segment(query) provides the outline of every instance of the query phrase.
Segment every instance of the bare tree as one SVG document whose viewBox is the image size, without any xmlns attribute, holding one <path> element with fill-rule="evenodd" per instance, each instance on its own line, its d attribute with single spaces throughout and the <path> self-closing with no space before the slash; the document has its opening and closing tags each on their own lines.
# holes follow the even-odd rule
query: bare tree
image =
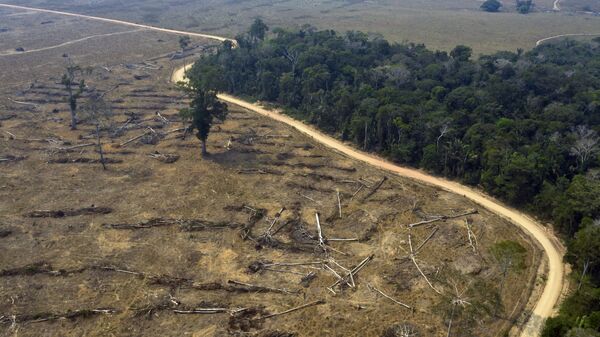
<svg viewBox="0 0 600 337">
<path fill-rule="evenodd" d="M 439 131 L 440 133 L 436 141 L 436 150 L 439 149 L 439 143 L 442 138 L 449 132 L 449 125 L 448 123 L 444 123 L 440 128 Z"/>
<path fill-rule="evenodd" d="M 581 125 L 577 126 L 574 133 L 576 138 L 574 143 L 570 150 L 571 155 L 576 156 L 578 160 L 579 168 L 583 170 L 588 162 L 592 157 L 592 156 L 598 152 L 599 139 L 597 134 L 594 130 L 590 130 L 587 126 Z"/>
<path fill-rule="evenodd" d="M 73 61 L 69 58 L 67 58 L 66 70 L 62 77 L 61 82 L 65 87 L 68 94 L 68 102 L 70 110 L 71 116 L 71 130 L 75 130 L 77 127 L 77 101 L 86 88 L 85 82 L 83 78 L 83 71 L 81 67 L 73 63 Z"/>
<path fill-rule="evenodd" d="M 104 170 L 107 169 L 101 142 L 101 136 L 100 132 L 101 128 L 109 126 L 112 116 L 112 112 L 109 104 L 104 101 L 103 96 L 94 91 L 90 96 L 83 108 L 84 115 L 87 120 L 94 125 L 98 152 L 100 156 L 100 162 Z"/>
<path fill-rule="evenodd" d="M 295 74 L 296 67 L 298 62 L 298 60 L 300 53 L 298 50 L 296 50 L 289 48 L 285 48 L 283 52 L 284 57 L 286 57 L 290 63 L 292 67 L 292 74 Z"/>
</svg>

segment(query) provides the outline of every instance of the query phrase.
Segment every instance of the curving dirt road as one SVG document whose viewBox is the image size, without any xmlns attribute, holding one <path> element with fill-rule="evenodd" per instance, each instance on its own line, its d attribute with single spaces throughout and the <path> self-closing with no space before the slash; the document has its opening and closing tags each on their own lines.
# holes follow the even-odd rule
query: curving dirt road
<svg viewBox="0 0 600 337">
<path fill-rule="evenodd" d="M 600 35 L 600 33 L 571 33 L 567 34 L 562 34 L 544 38 L 537 41 L 536 42 L 536 46 L 538 46 L 544 42 L 548 41 L 549 40 L 555 39 L 563 37 L 578 36 L 596 36 Z"/>
<path fill-rule="evenodd" d="M 564 273 L 564 267 L 562 261 L 564 250 L 559 241 L 540 224 L 533 219 L 518 211 L 504 205 L 492 198 L 483 194 L 478 191 L 451 181 L 428 175 L 420 171 L 399 166 L 374 155 L 357 150 L 301 122 L 274 110 L 268 110 L 257 104 L 250 103 L 229 95 L 222 94 L 218 97 L 226 102 L 240 106 L 291 126 L 321 143 L 348 156 L 402 176 L 440 187 L 451 192 L 462 195 L 477 203 L 498 215 L 506 218 L 524 230 L 541 245 L 548 259 L 548 271 L 547 280 L 543 291 L 520 337 L 535 337 L 539 335 L 543 321 L 554 313 L 554 309 L 560 298 L 563 289 Z M 223 41 L 227 40 L 235 42 L 228 38 L 204 34 L 167 29 L 117 20 L 36 8 L 4 4 L 0 4 L 1 7 L 50 13 L 142 28 L 180 35 L 186 35 Z M 170 79 L 175 82 L 185 80 L 185 68 L 179 68 Z"/>
</svg>

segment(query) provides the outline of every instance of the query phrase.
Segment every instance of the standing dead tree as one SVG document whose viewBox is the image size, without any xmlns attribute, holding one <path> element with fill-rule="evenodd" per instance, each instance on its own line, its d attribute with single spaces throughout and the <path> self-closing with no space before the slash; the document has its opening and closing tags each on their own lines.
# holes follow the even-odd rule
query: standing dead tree
<svg viewBox="0 0 600 337">
<path fill-rule="evenodd" d="M 447 333 L 446 337 L 450 337 L 451 333 L 452 325 L 455 313 L 456 310 L 459 306 L 463 308 L 471 304 L 467 299 L 463 297 L 465 292 L 468 290 L 468 286 L 461 292 L 460 293 L 456 284 L 454 284 L 455 293 L 451 300 L 451 311 L 449 320 L 448 325 Z"/>
<path fill-rule="evenodd" d="M 110 124 L 112 114 L 110 106 L 104 100 L 100 94 L 96 93 L 92 93 L 83 108 L 83 110 L 88 119 L 95 127 L 96 144 L 98 152 L 100 156 L 100 162 L 105 171 L 107 168 L 101 141 L 100 129 Z"/>
<path fill-rule="evenodd" d="M 71 117 L 71 130 L 75 130 L 77 127 L 77 101 L 81 95 L 82 95 L 86 88 L 85 82 L 83 78 L 83 71 L 81 67 L 73 63 L 71 59 L 67 58 L 66 70 L 61 79 L 61 84 L 64 85 L 68 95 L 68 104 L 70 109 Z"/>
</svg>

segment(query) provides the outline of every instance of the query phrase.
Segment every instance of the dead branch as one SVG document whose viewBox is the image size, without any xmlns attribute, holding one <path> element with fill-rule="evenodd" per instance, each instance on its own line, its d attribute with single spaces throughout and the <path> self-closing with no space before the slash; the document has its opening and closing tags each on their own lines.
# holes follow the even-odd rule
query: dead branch
<svg viewBox="0 0 600 337">
<path fill-rule="evenodd" d="M 360 239 L 358 238 L 328 238 L 327 241 L 330 242 L 347 242 L 360 241 Z"/>
<path fill-rule="evenodd" d="M 292 290 L 276 288 L 251 284 L 237 281 L 233 280 L 228 280 L 227 283 L 232 286 L 234 290 L 248 292 L 273 292 L 287 294 L 295 294 L 300 292 L 296 290 Z"/>
<path fill-rule="evenodd" d="M 478 255 L 477 243 L 477 239 L 473 231 L 472 230 L 472 224 L 471 219 L 465 219 L 465 222 L 467 230 L 469 244 L 472 249 L 474 254 Z"/>
<path fill-rule="evenodd" d="M 27 213 L 23 216 L 34 218 L 60 218 L 64 217 L 85 215 L 104 214 L 108 214 L 114 211 L 110 208 L 106 207 L 97 207 L 93 206 L 77 209 L 55 210 L 38 210 Z"/>
<path fill-rule="evenodd" d="M 65 313 L 43 313 L 19 315 L 13 315 L 1 316 L 4 318 L 0 319 L 0 324 L 17 323 L 36 323 L 54 320 L 65 319 L 73 319 L 81 317 L 87 317 L 102 314 L 111 314 L 119 312 L 119 310 L 110 308 L 98 308 L 96 309 L 86 309 L 69 311 Z"/>
<path fill-rule="evenodd" d="M 82 144 L 66 147 L 61 147 L 53 149 L 55 151 L 63 151 L 65 152 L 86 147 L 94 146 L 97 144 L 95 143 L 84 143 L 86 144 Z"/>
<path fill-rule="evenodd" d="M 265 169 L 255 169 L 252 168 L 248 169 L 240 169 L 238 170 L 238 174 L 267 174 L 278 175 L 280 176 L 285 174 L 283 172 L 271 169 L 263 168 Z"/>
<path fill-rule="evenodd" d="M 179 314 L 212 314 L 225 313 L 229 313 L 231 310 L 227 308 L 195 308 L 197 309 L 187 310 L 173 310 L 174 313 Z"/>
<path fill-rule="evenodd" d="M 118 145 L 121 147 L 125 146 L 130 143 L 139 139 L 151 133 L 156 133 L 153 129 L 149 128 L 148 129 L 148 130 L 142 134 L 132 138 Z"/>
<path fill-rule="evenodd" d="M 374 258 L 374 255 L 370 255 L 362 261 L 355 267 L 351 270 L 351 272 L 342 279 L 337 281 L 328 288 L 329 290 L 333 292 L 333 288 L 337 286 L 343 281 L 345 282 L 347 280 L 351 277 L 354 278 L 355 275 L 367 264 Z"/>
<path fill-rule="evenodd" d="M 341 219 L 342 217 L 342 210 L 341 205 L 340 194 L 339 189 L 336 189 L 337 198 L 339 214 L 339 218 Z"/>
<path fill-rule="evenodd" d="M 381 181 L 376 184 L 367 195 L 362 198 L 362 200 L 363 202 L 379 190 L 379 189 L 387 179 L 387 178 L 385 175 L 381 180 Z"/>
<path fill-rule="evenodd" d="M 416 248 L 415 252 L 418 253 L 423 246 L 432 238 L 439 229 L 439 227 L 436 227 L 424 241 Z"/>
<path fill-rule="evenodd" d="M 363 189 L 365 185 L 363 184 L 362 183 L 356 191 L 355 191 L 350 200 L 353 200 L 356 195 Z"/>
<path fill-rule="evenodd" d="M 468 215 L 477 214 L 479 210 L 473 209 L 460 214 L 455 215 L 443 216 L 445 215 L 439 216 L 437 216 L 432 219 L 422 221 L 415 223 L 409 224 L 408 227 L 411 228 L 418 226 L 444 220 L 452 219 Z"/>
<path fill-rule="evenodd" d="M 319 243 L 319 246 L 322 247 L 323 250 L 326 254 L 327 252 L 327 251 L 325 243 L 322 235 L 322 231 L 320 223 L 318 211 L 316 214 L 315 212 L 317 230 Z"/>
<path fill-rule="evenodd" d="M 299 195 L 303 197 L 320 205 L 322 204 L 321 202 L 314 199 L 310 197 L 298 192 Z"/>
<path fill-rule="evenodd" d="M 376 288 L 376 287 L 369 283 L 368 282 L 367 287 L 370 289 L 377 292 L 386 298 L 392 301 L 397 304 L 398 304 L 408 309 L 413 309 L 410 306 L 395 299 L 384 293 L 380 290 Z"/>
<path fill-rule="evenodd" d="M 441 295 L 441 292 L 436 289 L 429 280 L 423 272 L 416 261 L 415 254 L 416 254 L 414 250 L 413 251 L 411 235 L 409 232 L 408 237 L 409 244 L 410 250 L 410 254 L 409 256 L 411 260 L 419 272 L 423 277 L 431 288 L 437 293 Z"/>
<path fill-rule="evenodd" d="M 170 164 L 176 162 L 180 157 L 179 155 L 175 154 L 163 154 L 157 151 L 153 152 L 155 153 L 147 154 L 150 158 L 158 160 L 164 163 Z"/>
<path fill-rule="evenodd" d="M 303 305 L 286 310 L 282 312 L 271 314 L 257 318 L 259 320 L 276 317 L 307 308 L 312 306 L 321 305 L 326 303 L 325 300 L 318 300 Z"/>
<path fill-rule="evenodd" d="M 26 102 L 14 100 L 10 98 L 6 98 L 10 101 L 17 104 L 24 105 L 33 106 L 36 110 L 39 106 L 38 104 Z"/>
</svg>

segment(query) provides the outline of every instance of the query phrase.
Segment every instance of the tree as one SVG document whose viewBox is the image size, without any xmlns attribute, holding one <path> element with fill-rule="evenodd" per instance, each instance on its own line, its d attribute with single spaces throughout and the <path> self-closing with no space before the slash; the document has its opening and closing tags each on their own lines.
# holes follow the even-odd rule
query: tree
<svg viewBox="0 0 600 337">
<path fill-rule="evenodd" d="M 179 38 L 179 42 L 180 48 L 184 51 L 187 49 L 191 42 L 191 40 L 190 36 L 185 35 L 187 36 L 182 36 Z"/>
<path fill-rule="evenodd" d="M 502 289 L 505 280 L 511 270 L 521 270 L 525 268 L 525 256 L 527 251 L 518 242 L 507 240 L 496 243 L 492 246 L 491 251 L 492 254 L 496 260 L 498 262 L 502 278 L 500 288 Z"/>
<path fill-rule="evenodd" d="M 109 126 L 112 115 L 111 106 L 105 102 L 102 95 L 96 92 L 92 92 L 86 103 L 82 108 L 83 113 L 85 118 L 95 126 L 95 130 L 98 152 L 100 156 L 100 162 L 104 170 L 107 170 L 106 164 L 101 142 L 101 128 Z"/>
<path fill-rule="evenodd" d="M 578 165 L 581 170 L 585 170 L 588 163 L 599 150 L 599 146 L 600 140 L 597 134 L 594 130 L 590 130 L 587 126 L 583 125 L 579 125 L 575 130 L 575 141 L 573 145 L 570 150 L 571 155 L 576 156 L 578 160 Z"/>
<path fill-rule="evenodd" d="M 518 12 L 522 14 L 526 14 L 528 13 L 532 10 L 533 6 L 533 0 L 516 0 L 516 7 Z"/>
<path fill-rule="evenodd" d="M 578 285 L 578 289 L 580 289 L 587 273 L 591 273 L 594 282 L 600 283 L 600 271 L 598 268 L 598 263 L 600 260 L 600 223 L 594 223 L 579 231 L 569 245 L 569 252 L 567 256 L 567 260 L 579 268 L 581 272 Z"/>
<path fill-rule="evenodd" d="M 456 46 L 450 53 L 450 56 L 454 59 L 460 62 L 468 62 L 470 58 L 472 55 L 472 49 L 469 47 L 462 45 L 458 45 L 460 46 Z"/>
<path fill-rule="evenodd" d="M 498 0 L 487 0 L 479 7 L 482 9 L 488 12 L 498 12 L 502 5 Z"/>
<path fill-rule="evenodd" d="M 249 35 L 253 42 L 253 43 L 257 43 L 264 40 L 266 36 L 266 34 L 269 29 L 269 28 L 260 18 L 256 18 L 254 22 L 251 26 L 249 30 Z"/>
<path fill-rule="evenodd" d="M 190 99 L 190 103 L 189 108 L 180 109 L 180 115 L 183 119 L 191 122 L 190 128 L 196 130 L 196 137 L 201 141 L 201 152 L 202 156 L 207 156 L 206 144 L 210 130 L 215 119 L 223 121 L 227 116 L 228 108 L 226 104 L 218 100 L 215 81 L 211 77 L 207 77 L 202 68 L 208 67 L 198 67 L 194 66 L 188 76 L 188 82 L 180 82 L 179 86 L 187 95 Z M 207 70 L 208 75 L 214 73 Z"/>
<path fill-rule="evenodd" d="M 64 86 L 67 92 L 68 96 L 68 104 L 70 109 L 71 117 L 71 130 L 76 130 L 77 126 L 77 101 L 81 95 L 82 95 L 86 88 L 85 82 L 83 78 L 83 71 L 81 67 L 73 63 L 71 59 L 67 58 L 66 70 L 62 78 L 61 82 Z"/>
</svg>

